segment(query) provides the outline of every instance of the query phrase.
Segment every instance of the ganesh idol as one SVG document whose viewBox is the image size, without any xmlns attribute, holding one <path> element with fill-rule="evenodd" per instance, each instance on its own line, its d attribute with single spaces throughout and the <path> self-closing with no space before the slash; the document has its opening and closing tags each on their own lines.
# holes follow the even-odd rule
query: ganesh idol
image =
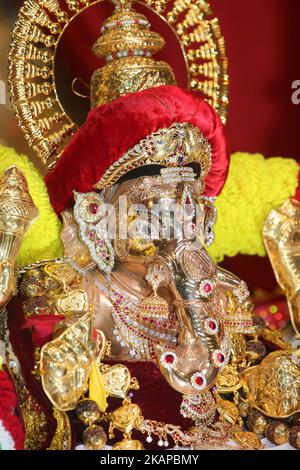
<svg viewBox="0 0 300 470">
<path fill-rule="evenodd" d="M 92 109 L 85 122 L 65 144 L 60 156 L 50 163 L 45 186 L 27 161 L 20 164 L 19 156 L 4 171 L 0 184 L 1 270 L 0 275 L 1 339 L 4 373 L 0 393 L 13 399 L 15 413 L 5 418 L 8 445 L 13 438 L 15 448 L 60 450 L 83 446 L 89 449 L 101 449 L 108 445 L 117 450 L 168 447 L 230 449 L 229 441 L 239 448 L 246 441 L 259 449 L 260 443 L 255 434 L 244 432 L 234 404 L 221 399 L 215 390 L 226 370 L 233 381 L 237 380 L 237 367 L 233 366 L 244 343 L 244 335 L 252 334 L 256 328 L 246 283 L 220 267 L 206 249 L 213 243 L 216 218 L 215 202 L 227 181 L 230 159 L 223 124 L 218 112 L 200 95 L 177 86 L 174 71 L 167 63 L 151 57 L 165 45 L 162 36 L 151 30 L 149 20 L 127 0 L 119 0 L 108 6 L 111 15 L 102 22 L 100 37 L 93 48 L 95 55 L 106 58 L 106 65 L 93 72 L 90 89 Z M 13 52 L 20 57 L 25 48 L 32 60 L 22 72 L 12 66 L 12 96 L 19 106 L 18 117 L 27 121 L 27 132 L 32 132 L 34 148 L 46 162 L 73 128 L 69 123 L 47 138 L 50 124 L 62 122 L 62 116 L 57 113 L 50 117 L 35 99 L 40 94 L 45 95 L 48 110 L 52 108 L 52 85 L 40 81 L 49 79 L 48 66 L 36 67 L 36 61 L 48 63 L 48 54 L 35 45 L 40 42 L 51 47 L 45 27 L 55 36 L 72 13 L 80 14 L 79 2 L 67 2 L 63 8 L 57 0 L 31 1 L 24 2 L 14 34 Z M 34 234 L 38 256 L 16 269 L 20 256 L 26 257 L 26 243 L 33 239 Z M 297 163 L 289 162 L 294 176 L 288 185 L 281 181 L 289 198 L 297 186 Z M 44 210 L 35 193 L 43 191 L 49 216 L 38 223 Z M 26 28 L 34 44 L 27 48 L 19 38 Z M 195 26 L 195 18 L 189 9 L 186 20 Z M 29 125 L 28 110 L 34 117 Z"/>
</svg>

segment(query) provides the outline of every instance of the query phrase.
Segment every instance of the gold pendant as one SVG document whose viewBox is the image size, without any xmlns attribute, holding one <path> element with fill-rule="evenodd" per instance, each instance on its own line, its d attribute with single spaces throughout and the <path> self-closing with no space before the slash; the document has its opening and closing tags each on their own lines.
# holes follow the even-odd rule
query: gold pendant
<svg viewBox="0 0 300 470">
<path fill-rule="evenodd" d="M 108 395 L 112 397 L 119 398 L 125 398 L 128 392 L 131 387 L 131 376 L 130 372 L 128 368 L 122 365 L 117 364 L 110 367 L 106 370 L 102 371 L 102 377 L 105 390 Z"/>
<path fill-rule="evenodd" d="M 78 321 L 68 328 L 57 338 L 47 343 L 41 348 L 40 359 L 40 371 L 43 390 L 54 407 L 61 411 L 67 411 L 75 409 L 81 396 L 87 389 L 88 382 L 90 375 L 93 357 L 93 353 L 91 349 L 91 339 L 92 325 L 91 316 L 88 312 Z"/>
<path fill-rule="evenodd" d="M 84 291 L 79 289 L 75 289 L 68 294 L 64 295 L 57 299 L 56 303 L 56 307 L 58 312 L 64 315 L 75 315 L 82 314 L 86 313 L 89 309 L 89 304 L 87 295 Z"/>
<path fill-rule="evenodd" d="M 144 418 L 143 418 L 141 409 L 138 405 L 130 403 L 130 401 L 125 400 L 123 405 L 110 414 L 110 425 L 109 432 L 110 438 L 114 437 L 113 429 L 117 429 L 127 435 L 129 435 L 134 428 L 139 427 Z"/>
<path fill-rule="evenodd" d="M 139 307 L 140 307 L 140 315 L 146 318 L 160 319 L 167 320 L 169 316 L 169 310 L 168 303 L 161 297 L 156 294 L 151 294 L 150 296 L 145 298 L 141 303 Z"/>
<path fill-rule="evenodd" d="M 123 439 L 123 440 L 117 443 L 113 446 L 112 450 L 144 450 L 143 444 L 139 441 L 137 440 L 127 439 Z"/>
<path fill-rule="evenodd" d="M 229 393 L 234 392 L 240 389 L 242 385 L 241 384 L 239 374 L 235 365 L 228 365 L 221 369 L 218 373 L 216 382 L 216 386 L 218 393 Z"/>
<path fill-rule="evenodd" d="M 69 264 L 65 263 L 48 263 L 44 268 L 44 272 L 51 278 L 63 285 L 64 287 L 70 285 L 75 279 L 77 274 L 76 272 Z"/>
<path fill-rule="evenodd" d="M 217 405 L 217 410 L 223 420 L 225 420 L 231 424 L 234 425 L 239 421 L 239 411 L 236 405 L 228 400 L 221 399 L 216 393 L 215 397 Z"/>
<path fill-rule="evenodd" d="M 261 441 L 257 435 L 251 432 L 241 431 L 239 432 L 235 432 L 234 435 L 234 440 L 244 448 L 250 450 L 261 450 L 263 449 L 263 445 Z"/>
</svg>

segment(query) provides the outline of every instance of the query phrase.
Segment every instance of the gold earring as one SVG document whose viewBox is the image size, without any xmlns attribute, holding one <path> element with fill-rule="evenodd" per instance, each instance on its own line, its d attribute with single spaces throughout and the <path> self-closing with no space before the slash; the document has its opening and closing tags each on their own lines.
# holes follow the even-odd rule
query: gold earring
<svg viewBox="0 0 300 470">
<path fill-rule="evenodd" d="M 146 279 L 148 283 L 153 290 L 153 293 L 151 294 L 142 301 L 140 305 L 140 315 L 146 318 L 158 319 L 167 320 L 169 316 L 169 308 L 168 304 L 165 299 L 164 299 L 156 293 L 158 289 L 165 279 L 165 275 L 164 271 L 160 266 L 156 265 L 151 265 L 148 270 L 147 274 Z"/>
</svg>

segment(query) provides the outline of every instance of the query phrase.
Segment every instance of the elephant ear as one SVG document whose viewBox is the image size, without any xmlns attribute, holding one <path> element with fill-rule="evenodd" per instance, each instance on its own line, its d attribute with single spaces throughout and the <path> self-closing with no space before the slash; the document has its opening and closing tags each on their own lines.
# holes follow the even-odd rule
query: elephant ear
<svg viewBox="0 0 300 470">
<path fill-rule="evenodd" d="M 61 216 L 63 220 L 63 228 L 61 232 L 61 238 L 64 248 L 64 253 L 67 258 L 73 260 L 74 262 L 80 269 L 86 271 L 84 272 L 90 271 L 95 269 L 97 265 L 94 260 L 92 260 L 89 249 L 86 245 L 81 239 L 78 232 L 78 226 L 73 216 L 73 210 L 67 210 L 62 213 Z"/>
<path fill-rule="evenodd" d="M 97 265 L 100 271 L 101 271 L 108 275 L 113 269 L 115 261 L 115 255 L 114 250 L 109 238 L 108 228 L 106 224 L 108 214 L 105 202 L 103 198 L 99 193 L 93 192 L 87 193 L 75 193 L 75 203 L 73 211 L 75 220 L 79 229 L 79 236 L 88 248 L 92 259 Z"/>
</svg>

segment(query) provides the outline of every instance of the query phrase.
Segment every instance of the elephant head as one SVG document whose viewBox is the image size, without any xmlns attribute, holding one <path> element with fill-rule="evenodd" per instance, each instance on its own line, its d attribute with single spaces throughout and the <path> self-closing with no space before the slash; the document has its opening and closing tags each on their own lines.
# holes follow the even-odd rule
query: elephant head
<svg viewBox="0 0 300 470">
<path fill-rule="evenodd" d="M 228 291 L 232 294 L 240 289 L 240 280 L 219 269 L 206 250 L 204 244 L 212 238 L 212 227 L 215 215 L 210 203 L 202 197 L 203 188 L 201 182 L 189 177 L 187 181 L 166 182 L 161 175 L 128 180 L 107 189 L 95 197 L 109 206 L 105 212 L 108 225 L 116 235 L 111 244 L 110 255 L 107 259 L 112 260 L 112 249 L 114 262 L 111 266 L 109 277 L 96 275 L 97 285 L 102 292 L 98 328 L 102 328 L 112 342 L 113 355 L 120 359 L 154 360 L 169 384 L 183 395 L 196 395 L 212 387 L 219 370 L 228 363 L 230 355 L 230 343 L 228 331 Z M 84 194 L 76 197 L 85 206 Z M 108 281 L 112 289 L 107 292 Z M 127 230 L 122 235 L 120 228 Z M 91 255 L 96 262 L 92 248 Z M 119 286 L 122 294 L 118 290 L 115 286 Z M 90 192 L 86 197 L 93 197 Z"/>
</svg>

